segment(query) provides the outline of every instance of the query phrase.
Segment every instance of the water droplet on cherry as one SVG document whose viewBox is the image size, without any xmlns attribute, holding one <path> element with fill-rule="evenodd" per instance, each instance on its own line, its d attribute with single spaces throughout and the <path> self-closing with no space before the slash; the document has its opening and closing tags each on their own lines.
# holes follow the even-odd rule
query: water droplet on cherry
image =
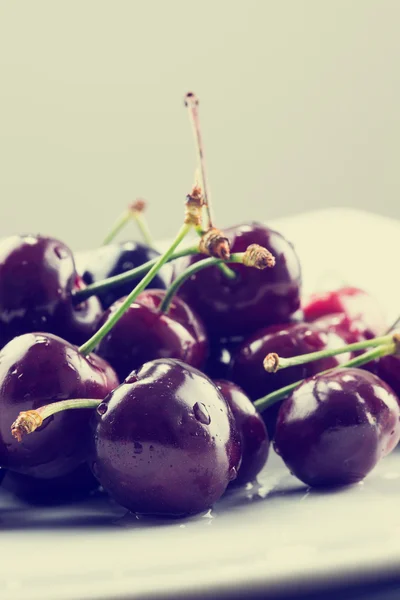
<svg viewBox="0 0 400 600">
<path fill-rule="evenodd" d="M 193 410 L 195 418 L 201 423 L 205 425 L 209 425 L 211 422 L 211 418 L 204 404 L 200 402 L 196 402 L 194 406 L 193 405 Z"/>
<path fill-rule="evenodd" d="M 101 403 L 97 408 L 97 413 L 101 416 L 105 414 L 107 412 L 108 408 L 107 404 L 103 403 Z"/>
<path fill-rule="evenodd" d="M 232 467 L 229 471 L 229 480 L 232 481 L 236 479 L 237 475 L 237 469 L 234 467 Z"/>
</svg>

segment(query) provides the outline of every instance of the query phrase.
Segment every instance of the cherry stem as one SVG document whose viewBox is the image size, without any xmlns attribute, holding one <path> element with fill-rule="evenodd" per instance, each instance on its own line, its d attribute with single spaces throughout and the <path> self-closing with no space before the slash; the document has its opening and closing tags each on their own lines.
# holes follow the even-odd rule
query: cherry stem
<svg viewBox="0 0 400 600">
<path fill-rule="evenodd" d="M 189 267 L 175 279 L 167 291 L 159 308 L 159 312 L 167 313 L 173 298 L 186 280 L 204 268 L 226 264 L 222 259 L 211 257 L 197 262 Z M 256 244 L 252 244 L 247 248 L 245 252 L 237 253 L 232 254 L 226 262 L 230 263 L 243 264 L 246 266 L 256 268 L 261 270 L 275 265 L 275 260 L 272 254 L 264 248 Z"/>
<path fill-rule="evenodd" d="M 103 245 L 107 245 L 113 241 L 118 233 L 121 231 L 130 220 L 134 219 L 142 235 L 144 242 L 150 247 L 154 247 L 154 242 L 144 214 L 146 207 L 146 203 L 143 199 L 138 199 L 130 205 L 119 217 L 108 234 L 103 241 Z"/>
<path fill-rule="evenodd" d="M 131 220 L 132 216 L 130 209 L 127 209 L 120 215 L 113 225 L 111 229 L 104 239 L 102 245 L 107 245 L 111 243 L 115 238 L 120 231 L 125 227 L 127 223 Z"/>
<path fill-rule="evenodd" d="M 74 304 L 79 304 L 84 300 L 102 291 L 112 288 L 117 285 L 137 279 L 147 273 L 157 262 L 158 258 L 155 258 L 133 269 L 89 285 L 72 293 Z M 174 252 L 167 262 L 183 257 L 197 254 L 199 251 L 198 245 L 196 245 Z"/>
<path fill-rule="evenodd" d="M 137 211 L 133 211 L 132 217 L 133 217 L 140 231 L 144 241 L 149 247 L 153 248 L 155 247 L 154 240 L 151 233 L 146 219 L 143 213 Z"/>
<path fill-rule="evenodd" d="M 165 253 L 160 256 L 155 263 L 143 278 L 121 304 L 115 312 L 110 317 L 88 341 L 78 349 L 84 355 L 89 354 L 111 330 L 137 297 L 147 286 L 157 274 L 160 269 L 168 260 L 173 254 L 175 250 L 189 232 L 194 225 L 190 223 L 184 223 L 181 227 L 175 239 Z"/>
<path fill-rule="evenodd" d="M 97 407 L 102 401 L 97 399 L 69 399 L 46 405 L 34 410 L 24 411 L 20 412 L 17 418 L 11 427 L 12 435 L 20 442 L 25 434 L 31 433 L 41 426 L 44 420 L 57 413 L 65 410 L 74 409 L 88 409 Z"/>
<path fill-rule="evenodd" d="M 393 340 L 393 333 L 387 335 L 378 337 L 372 339 L 345 345 L 339 348 L 331 348 L 306 354 L 288 358 L 282 357 L 275 353 L 269 353 L 264 360 L 264 367 L 266 371 L 273 373 L 279 370 L 305 364 L 311 362 L 349 352 L 367 349 L 367 348 L 380 346 L 389 343 Z"/>
<path fill-rule="evenodd" d="M 390 343 L 384 344 L 366 352 L 365 353 L 335 367 L 321 372 L 313 376 L 322 375 L 329 372 L 345 368 L 354 368 L 359 367 L 371 361 L 388 355 L 395 354 L 398 349 L 398 344 L 393 339 Z M 257 410 L 261 413 L 274 404 L 288 396 L 293 391 L 306 380 L 303 379 L 279 389 L 261 398 L 257 399 L 254 403 Z"/>
<path fill-rule="evenodd" d="M 200 169 L 201 185 L 203 192 L 208 221 L 208 228 L 213 226 L 213 215 L 206 173 L 204 153 L 199 117 L 199 113 L 198 109 L 199 101 L 197 97 L 194 93 L 190 92 L 185 95 L 185 105 L 187 108 L 193 131 L 198 162 Z"/>
</svg>

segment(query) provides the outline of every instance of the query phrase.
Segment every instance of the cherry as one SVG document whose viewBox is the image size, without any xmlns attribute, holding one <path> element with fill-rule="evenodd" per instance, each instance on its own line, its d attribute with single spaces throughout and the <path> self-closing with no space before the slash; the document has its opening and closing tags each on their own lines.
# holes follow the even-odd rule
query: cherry
<svg viewBox="0 0 400 600">
<path fill-rule="evenodd" d="M 323 359 L 303 365 L 291 367 L 276 373 L 268 373 L 263 366 L 263 361 L 267 354 L 273 352 L 287 358 L 327 348 L 341 347 L 345 341 L 334 333 L 321 331 L 312 324 L 302 323 L 293 323 L 295 324 L 271 326 L 259 331 L 245 341 L 239 348 L 233 360 L 231 375 L 233 381 L 243 388 L 252 400 L 262 397 L 289 384 L 313 375 L 321 371 L 334 367 L 348 359 L 348 355 L 340 355 Z M 263 413 L 269 434 L 273 436 L 278 406 L 272 406 Z"/>
<path fill-rule="evenodd" d="M 266 464 L 269 452 L 269 437 L 264 423 L 261 416 L 256 410 L 251 401 L 241 388 L 229 381 L 223 380 L 215 380 L 214 383 L 221 392 L 232 411 L 241 437 L 242 445 L 242 460 L 238 472 L 237 477 L 232 483 L 232 485 L 242 485 L 254 481 L 262 469 Z"/>
<path fill-rule="evenodd" d="M 282 403 L 277 420 L 274 445 L 276 451 L 282 458 L 293 474 L 306 484 L 312 486 L 336 486 L 356 483 L 364 478 L 375 466 L 380 459 L 393 449 L 400 439 L 400 412 L 398 399 L 390 387 L 373 374 L 359 369 L 341 369 L 336 371 L 314 377 L 305 381 Z"/>
<path fill-rule="evenodd" d="M 91 284 L 128 271 L 156 258 L 161 255 L 156 250 L 144 244 L 131 241 L 109 244 L 88 252 L 80 258 L 83 279 L 86 284 Z M 104 309 L 109 308 L 114 302 L 130 293 L 134 286 L 133 282 L 126 282 L 98 292 L 97 295 L 101 302 Z M 165 265 L 154 278 L 148 287 L 165 289 L 170 284 L 172 272 L 170 265 Z"/>
<path fill-rule="evenodd" d="M 112 372 L 110 367 L 105 368 L 104 361 L 98 357 L 83 357 L 76 347 L 52 334 L 40 333 L 28 333 L 13 339 L 0 352 L 0 409 L 2 417 L 0 421 L 0 465 L 23 474 L 45 479 L 64 476 L 81 464 L 86 458 L 85 444 L 89 437 L 89 419 L 92 411 L 86 410 L 64 412 L 56 415 L 44 423 L 39 429 L 19 442 L 13 437 L 10 427 L 20 411 L 28 411 L 41 406 L 70 398 L 94 398 L 103 399 L 118 383 L 116 376 Z"/>
<path fill-rule="evenodd" d="M 177 360 L 169 359 L 159 359 L 147 363 L 131 375 L 98 406 L 95 417 L 92 458 L 91 464 L 93 472 L 106 491 L 123 506 L 136 513 L 182 516 L 206 511 L 220 498 L 227 486 L 236 476 L 241 457 L 240 438 L 232 413 L 219 391 L 203 373 Z"/>
<path fill-rule="evenodd" d="M 63 476 L 50 479 L 39 479 L 11 471 L 6 472 L 1 484 L 2 488 L 8 491 L 21 500 L 34 505 L 49 505 L 62 504 L 84 499 L 100 487 L 87 464 L 83 463 L 73 471 Z"/>
<path fill-rule="evenodd" d="M 232 253 L 243 252 L 254 243 L 266 248 L 275 256 L 276 262 L 274 268 L 262 270 L 249 269 L 240 264 L 233 264 L 229 266 L 237 275 L 235 279 L 229 279 L 216 267 L 205 269 L 192 276 L 180 289 L 179 294 L 200 316 L 204 322 L 211 337 L 230 337 L 248 335 L 261 327 L 276 323 L 286 322 L 299 309 L 301 278 L 299 261 L 291 244 L 279 233 L 259 223 L 249 223 L 227 229 L 224 232 L 230 243 Z M 174 278 L 178 276 L 191 264 L 202 258 L 198 255 L 178 259 L 175 264 Z"/>
<path fill-rule="evenodd" d="M 102 312 L 99 301 L 94 297 L 74 306 L 71 295 L 73 291 L 80 288 L 83 284 L 76 271 L 72 252 L 66 245 L 55 239 L 38 235 L 16 235 L 0 240 L 0 347 L 13 338 L 24 333 L 43 330 L 64 337 L 73 343 L 80 344 L 87 340 L 94 332 Z"/>
<path fill-rule="evenodd" d="M 163 313 L 158 310 L 165 295 L 164 290 L 147 290 L 140 294 L 112 329 L 102 340 L 96 349 L 97 353 L 109 362 L 122 380 L 134 369 L 151 360 L 158 358 L 177 358 L 197 368 L 203 368 L 208 352 L 208 344 L 205 329 L 198 317 L 186 303 L 178 297 L 174 297 L 167 314 Z M 100 325 L 106 322 L 120 306 L 125 299 L 121 299 L 108 309 L 101 320 Z"/>
<path fill-rule="evenodd" d="M 360 336 L 359 340 L 351 340 L 358 341 L 362 339 L 369 339 L 379 335 L 382 335 L 386 328 L 386 323 L 380 306 L 375 298 L 363 290 L 355 287 L 344 287 L 337 290 L 315 294 L 311 296 L 308 302 L 303 307 L 304 314 L 307 321 L 312 321 L 328 315 L 343 315 L 340 327 L 343 331 L 347 329 L 349 332 Z"/>
</svg>

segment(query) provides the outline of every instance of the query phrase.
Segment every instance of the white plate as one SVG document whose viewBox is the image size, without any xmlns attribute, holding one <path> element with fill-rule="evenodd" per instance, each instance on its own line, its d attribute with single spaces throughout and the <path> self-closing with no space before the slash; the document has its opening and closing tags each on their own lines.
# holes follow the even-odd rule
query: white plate
<svg viewBox="0 0 400 600">
<path fill-rule="evenodd" d="M 0 495 L 1 558 L 0 563 L 0 583 L 1 597 L 8 600 L 76 600 L 113 598 L 188 597 L 194 593 L 206 593 L 213 599 L 222 591 L 256 589 L 266 591 L 308 588 L 350 578 L 366 579 L 396 572 L 400 567 L 400 452 L 396 452 L 384 460 L 364 483 L 329 494 L 310 491 L 290 475 L 277 457 L 273 455 L 261 477 L 259 488 L 228 493 L 215 507 L 211 514 L 184 521 L 151 521 L 135 518 L 113 503 L 100 498 L 67 507 L 39 509 L 17 504 L 4 492 Z M 400 223 L 362 212 L 338 209 L 311 213 L 271 223 L 294 242 L 303 264 L 305 288 L 308 292 L 323 285 L 346 282 L 365 288 L 376 294 L 386 308 L 389 321 L 400 313 L 400 288 L 397 265 Z"/>
</svg>

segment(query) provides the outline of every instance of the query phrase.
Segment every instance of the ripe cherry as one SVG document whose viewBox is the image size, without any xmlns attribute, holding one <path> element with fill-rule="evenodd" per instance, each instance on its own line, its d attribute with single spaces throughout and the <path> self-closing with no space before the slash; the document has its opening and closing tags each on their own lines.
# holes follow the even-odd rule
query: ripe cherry
<svg viewBox="0 0 400 600">
<path fill-rule="evenodd" d="M 240 438 L 232 413 L 220 392 L 206 376 L 194 368 L 174 359 L 160 359 L 149 362 L 132 374 L 100 404 L 96 412 L 92 460 L 93 472 L 106 491 L 123 506 L 136 513 L 182 516 L 206 511 L 220 498 L 227 486 L 236 476 L 241 457 Z"/>
<path fill-rule="evenodd" d="M 89 422 L 91 410 L 66 411 L 55 415 L 43 423 L 42 427 L 19 442 L 13 436 L 10 428 L 20 411 L 28 411 L 44 405 L 71 398 L 104 398 L 119 382 L 109 367 L 105 368 L 104 361 L 98 357 L 83 357 L 76 347 L 52 334 L 38 333 L 30 333 L 15 338 L 0 351 L 0 409 L 2 417 L 0 421 L 0 465 L 23 474 L 45 479 L 64 476 L 80 465 L 86 459 L 86 445 L 89 438 Z"/>
<path fill-rule="evenodd" d="M 261 416 L 256 410 L 251 401 L 241 388 L 229 381 L 223 380 L 215 380 L 214 383 L 221 392 L 232 411 L 241 437 L 242 445 L 242 460 L 238 472 L 237 477 L 232 483 L 232 485 L 243 485 L 254 481 L 262 469 L 266 464 L 269 452 L 269 437 L 264 423 Z"/>
<path fill-rule="evenodd" d="M 128 271 L 160 256 L 159 252 L 152 248 L 143 244 L 131 241 L 109 244 L 87 252 L 81 255 L 80 260 L 80 267 L 83 279 L 86 284 L 91 284 Z M 136 283 L 130 281 L 106 289 L 97 293 L 104 309 L 106 309 L 119 299 L 129 294 Z M 149 285 L 148 288 L 166 289 L 171 281 L 172 269 L 170 265 L 165 265 Z"/>
<path fill-rule="evenodd" d="M 164 290 L 146 290 L 139 295 L 109 333 L 105 336 L 97 347 L 96 352 L 113 366 L 121 381 L 133 370 L 150 360 L 158 358 L 177 358 L 197 368 L 203 368 L 208 352 L 208 344 L 205 330 L 200 320 L 186 303 L 178 297 L 174 297 L 167 313 L 160 312 L 159 307 L 165 295 Z M 106 322 L 120 306 L 124 299 L 121 299 L 106 311 L 99 325 Z"/>
<path fill-rule="evenodd" d="M 258 244 L 267 249 L 275 256 L 276 262 L 273 268 L 260 271 L 237 264 L 229 265 L 238 277 L 229 280 L 217 267 L 202 270 L 190 278 L 180 289 L 179 294 L 199 315 L 205 324 L 210 336 L 214 338 L 247 335 L 262 327 L 275 323 L 287 322 L 300 307 L 300 297 L 301 277 L 299 260 L 291 244 L 279 233 L 259 223 L 249 223 L 223 230 L 229 240 L 232 253 L 243 252 L 252 244 Z M 176 261 L 174 277 L 178 276 L 191 264 L 201 259 L 199 254 Z"/>
<path fill-rule="evenodd" d="M 396 446 L 400 438 L 400 412 L 398 398 L 390 387 L 375 375 L 359 369 L 342 369 L 314 377 L 305 381 L 282 403 L 277 420 L 274 444 L 275 449 L 295 476 L 308 485 L 313 486 L 334 486 L 351 484 L 360 481 L 374 468 L 378 461 Z"/>
<path fill-rule="evenodd" d="M 13 338 L 22 334 L 35 331 L 45 331 L 56 334 L 75 344 L 80 344 L 87 340 L 94 332 L 102 312 L 98 299 L 93 297 L 75 306 L 72 300 L 72 292 L 84 284 L 77 274 L 72 253 L 68 246 L 55 239 L 38 235 L 16 235 L 0 240 L 0 346 L 4 345 Z"/>
</svg>

